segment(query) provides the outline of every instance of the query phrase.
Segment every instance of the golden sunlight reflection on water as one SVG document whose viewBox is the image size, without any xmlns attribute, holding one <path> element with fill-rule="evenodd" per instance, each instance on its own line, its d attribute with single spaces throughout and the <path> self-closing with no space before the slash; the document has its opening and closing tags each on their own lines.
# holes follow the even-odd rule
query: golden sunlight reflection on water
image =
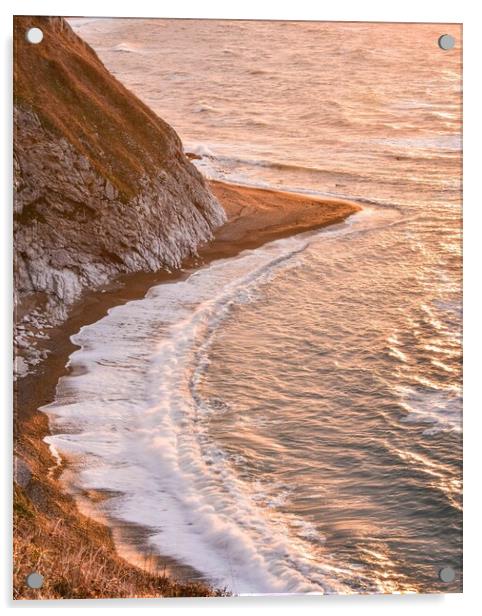
<svg viewBox="0 0 482 616">
<path fill-rule="evenodd" d="M 198 347 L 176 358 L 175 366 L 187 364 L 181 378 L 191 379 L 182 408 L 196 407 L 196 422 L 191 425 L 186 414 L 182 426 L 192 435 L 206 476 L 188 475 L 216 505 L 208 518 L 216 529 L 238 519 L 228 558 L 237 582 L 248 569 L 238 546 L 256 546 L 256 560 L 275 570 L 278 580 L 301 578 L 304 584 L 344 592 L 453 592 L 461 588 L 462 431 L 461 409 L 461 27 L 443 25 L 458 41 L 455 50 L 445 53 L 436 46 L 441 27 L 433 24 L 290 23 L 121 19 L 117 20 L 71 20 L 75 28 L 97 51 L 110 70 L 181 134 L 186 150 L 199 154 L 195 164 L 208 176 L 243 183 L 355 198 L 367 208 L 338 232 L 321 233 L 265 279 L 247 299 L 243 285 L 226 306 L 226 315 L 207 329 Z M 227 544 L 227 537 L 198 529 L 208 556 Z M 436 576 L 441 566 L 453 566 L 457 573 L 454 583 L 444 585 Z M 177 525 L 181 547 L 192 527 Z M 165 489 L 151 498 L 164 499 Z"/>
</svg>

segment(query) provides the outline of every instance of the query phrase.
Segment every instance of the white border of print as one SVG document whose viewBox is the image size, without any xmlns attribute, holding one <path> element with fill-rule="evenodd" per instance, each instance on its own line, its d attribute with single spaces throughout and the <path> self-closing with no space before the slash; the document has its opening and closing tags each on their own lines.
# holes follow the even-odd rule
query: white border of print
<svg viewBox="0 0 482 616">
<path fill-rule="evenodd" d="M 482 226 L 480 211 L 480 113 L 481 105 L 479 21 L 476 2 L 470 0 L 404 0 L 398 3 L 384 0 L 341 0 L 337 2 L 298 0 L 290 3 L 279 0 L 245 0 L 228 3 L 222 0 L 180 0 L 156 3 L 146 0 L 123 4 L 112 0 L 85 0 L 74 2 L 66 0 L 4 0 L 1 5 L 2 63 L 1 128 L 2 161 L 0 183 L 3 195 L 1 213 L 0 267 L 2 287 L 1 325 L 3 360 L 0 364 L 1 390 L 3 401 L 0 412 L 4 455 L 2 463 L 2 493 L 11 495 L 11 359 L 11 291 L 11 208 L 12 198 L 11 47 L 13 14 L 36 14 L 53 15 L 273 19 L 464 23 L 464 356 L 464 509 L 464 594 L 453 595 L 258 597 L 219 599 L 102 600 L 12 603 L 11 598 L 11 549 L 1 549 L 0 577 L 3 603 L 7 609 L 29 609 L 50 613 L 54 608 L 88 610 L 91 616 L 107 609 L 124 609 L 126 614 L 135 613 L 141 608 L 154 608 L 177 614 L 194 611 L 200 614 L 222 610 L 240 614 L 252 609 L 283 616 L 302 609 L 307 614 L 331 613 L 384 614 L 409 613 L 413 616 L 435 613 L 440 616 L 471 612 L 478 603 L 480 556 L 480 515 L 478 469 L 481 433 L 480 372 L 481 327 L 480 268 L 482 263 L 480 230 Z M 1 538 L 9 545 L 11 537 L 11 500 L 3 497 Z"/>
</svg>

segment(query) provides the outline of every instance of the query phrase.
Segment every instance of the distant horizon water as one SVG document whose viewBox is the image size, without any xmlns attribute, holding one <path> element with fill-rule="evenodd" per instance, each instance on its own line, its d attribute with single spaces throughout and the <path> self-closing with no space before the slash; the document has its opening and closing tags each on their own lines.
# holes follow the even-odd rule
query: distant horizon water
<svg viewBox="0 0 482 616">
<path fill-rule="evenodd" d="M 342 224 L 272 242 L 196 270 L 184 280 L 156 286 L 144 298 L 112 309 L 101 321 L 82 328 L 72 339 L 80 348 L 69 358 L 74 373 L 60 380 L 55 401 L 48 409 L 52 433 L 46 441 L 72 461 L 67 480 L 73 491 L 106 490 L 113 496 L 98 505 L 113 525 L 136 524 L 145 528 L 149 549 L 198 571 L 200 578 L 236 593 L 291 592 L 457 592 L 461 589 L 462 561 L 461 160 L 461 27 L 452 25 L 414 24 L 96 19 L 69 19 L 75 31 L 94 48 L 109 70 L 179 133 L 186 151 L 200 155 L 195 164 L 208 177 L 250 185 L 356 199 L 365 208 Z M 453 34 L 457 48 L 444 53 L 436 43 L 441 33 Z M 443 583 L 437 575 L 444 565 L 456 570 L 455 582 Z"/>
</svg>

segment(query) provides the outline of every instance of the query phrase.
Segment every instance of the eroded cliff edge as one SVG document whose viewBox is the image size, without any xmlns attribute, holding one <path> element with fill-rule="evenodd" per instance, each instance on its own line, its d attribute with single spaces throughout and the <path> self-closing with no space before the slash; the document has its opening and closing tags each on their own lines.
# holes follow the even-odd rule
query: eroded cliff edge
<svg viewBox="0 0 482 616">
<path fill-rule="evenodd" d="M 225 221 L 225 213 L 200 174 L 184 154 L 177 133 L 111 75 L 91 48 L 79 38 L 62 18 L 36 17 L 14 17 L 14 283 L 15 287 L 17 372 L 21 374 L 42 359 L 42 352 L 35 349 L 37 339 L 47 335 L 48 327 L 65 319 L 72 304 L 86 288 L 97 288 L 122 273 L 177 268 L 185 257 L 196 253 L 199 244 L 212 238 L 212 231 Z M 25 34 L 29 27 L 40 27 L 45 35 L 39 45 L 27 43 Z"/>
</svg>

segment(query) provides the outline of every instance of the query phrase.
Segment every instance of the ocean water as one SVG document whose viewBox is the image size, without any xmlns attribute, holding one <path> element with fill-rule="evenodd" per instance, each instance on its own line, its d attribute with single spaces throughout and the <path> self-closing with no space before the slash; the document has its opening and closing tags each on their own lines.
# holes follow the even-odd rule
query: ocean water
<svg viewBox="0 0 482 616">
<path fill-rule="evenodd" d="M 461 27 L 446 25 L 81 19 L 70 21 L 78 34 L 91 44 L 109 69 L 179 132 L 186 150 L 200 155 L 197 165 L 208 176 L 240 183 L 357 199 L 365 208 L 342 224 L 276 241 L 203 267 L 180 281 L 153 287 L 145 298 L 111 309 L 108 315 L 72 337 L 79 348 L 70 358 L 71 374 L 59 382 L 55 402 L 47 408 L 53 431 L 47 442 L 71 461 L 65 481 L 78 495 L 101 489 L 112 496 L 95 505 L 116 529 L 128 524 L 144 528 L 142 549 L 174 560 L 199 577 L 235 593 L 323 592 L 327 593 L 459 591 L 462 584 L 461 163 Z M 446 31 L 457 38 L 455 50 L 442 52 L 436 38 Z M 445 585 L 437 576 L 444 565 L 456 569 L 455 582 Z"/>
</svg>

